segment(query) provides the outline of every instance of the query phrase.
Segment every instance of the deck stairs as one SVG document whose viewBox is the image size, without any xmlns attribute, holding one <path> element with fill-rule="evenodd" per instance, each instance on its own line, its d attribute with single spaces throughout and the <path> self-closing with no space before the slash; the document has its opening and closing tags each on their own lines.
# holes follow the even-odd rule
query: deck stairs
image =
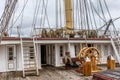
<svg viewBox="0 0 120 80">
<path fill-rule="evenodd" d="M 22 37 L 21 40 L 21 49 L 22 57 L 23 71 L 23 77 L 27 76 L 28 75 L 39 75 L 38 66 L 38 65 L 37 61 L 38 63 L 37 58 L 37 52 L 36 48 L 37 50 L 36 45 L 34 37 L 32 41 L 26 41 L 22 40 Z"/>
<path fill-rule="evenodd" d="M 115 54 L 115 56 L 120 66 L 120 50 L 119 52 L 120 48 L 120 39 L 118 31 L 115 29 L 114 30 L 114 31 L 110 33 L 110 37 L 112 46 Z"/>
</svg>

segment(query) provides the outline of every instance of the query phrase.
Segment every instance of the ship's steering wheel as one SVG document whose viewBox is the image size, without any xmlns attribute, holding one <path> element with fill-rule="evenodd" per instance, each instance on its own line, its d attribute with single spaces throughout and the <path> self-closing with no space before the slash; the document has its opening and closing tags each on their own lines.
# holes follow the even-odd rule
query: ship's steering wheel
<svg viewBox="0 0 120 80">
<path fill-rule="evenodd" d="M 81 49 L 77 56 L 81 63 L 85 60 L 86 56 L 87 57 L 91 59 L 93 58 L 91 57 L 94 57 L 96 61 L 97 64 L 100 63 L 100 56 L 101 58 L 99 50 L 97 48 L 93 47 L 83 47 L 85 48 Z"/>
</svg>

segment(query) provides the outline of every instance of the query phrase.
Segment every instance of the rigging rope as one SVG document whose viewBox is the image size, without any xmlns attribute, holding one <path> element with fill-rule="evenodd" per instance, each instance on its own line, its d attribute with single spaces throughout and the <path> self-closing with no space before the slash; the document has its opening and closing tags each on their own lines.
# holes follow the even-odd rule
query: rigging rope
<svg viewBox="0 0 120 80">
<path fill-rule="evenodd" d="M 105 0 L 103 0 L 106 8 L 108 12 L 110 19 L 112 19 L 112 17 L 108 8 L 108 6 Z"/>
<path fill-rule="evenodd" d="M 62 20 L 61 9 L 61 0 L 59 0 L 59 7 L 60 15 L 59 13 L 60 17 L 60 27 L 62 27 Z"/>
<path fill-rule="evenodd" d="M 46 5 L 44 0 L 43 0 L 43 5 L 45 10 L 45 14 L 43 22 L 43 26 L 45 23 L 45 17 L 46 17 L 49 28 L 50 30 L 50 25 L 48 17 L 47 12 L 48 0 L 47 0 Z"/>
<path fill-rule="evenodd" d="M 34 27 L 35 22 L 36 18 L 37 6 L 38 0 L 36 1 L 35 10 L 34 12 L 32 25 Z"/>
<path fill-rule="evenodd" d="M 11 25 L 7 30 L 7 31 L 10 30 L 11 30 L 11 32 L 13 27 L 20 17 L 22 14 L 22 18 L 21 19 L 23 18 L 23 13 L 26 6 L 28 2 L 28 0 L 25 2 L 24 0 L 24 4 L 22 9 L 20 13 L 15 20 L 16 21 L 13 20 Z M 15 12 L 14 10 L 13 15 L 14 13 L 13 17 L 14 19 Z M 24 20 L 21 20 L 21 26 L 22 26 L 22 21 Z M 19 35 L 20 35 L 20 34 L 19 33 Z"/>
<path fill-rule="evenodd" d="M 76 20 L 75 21 L 76 21 L 76 25 L 75 25 L 77 27 L 78 26 L 78 22 L 80 22 L 78 21 L 79 18 L 78 17 L 79 17 L 79 12 L 78 12 L 78 0 L 76 0 L 76 3 L 75 4 L 76 4 Z M 77 29 L 77 28 L 76 29 Z"/>
<path fill-rule="evenodd" d="M 22 14 L 28 2 L 28 0 L 27 0 L 24 5 L 20 13 L 16 19 L 15 20 L 13 24 L 14 25 L 11 25 L 9 29 L 15 25 L 15 24 L 18 20 Z"/>
<path fill-rule="evenodd" d="M 78 7 L 78 21 L 79 31 L 81 28 L 81 23 L 80 25 L 81 20 L 81 16 L 79 15 L 81 15 L 80 10 L 81 6 L 80 8 L 80 0 L 77 0 L 76 4 L 78 4 L 77 9 Z"/>
<path fill-rule="evenodd" d="M 81 30 L 83 30 L 83 23 L 84 25 L 82 18 L 83 18 L 82 13 L 83 15 L 82 7 L 83 3 L 82 5 L 82 0 L 79 1 L 80 8 L 80 12 L 81 24 Z"/>
<path fill-rule="evenodd" d="M 83 38 L 85 38 L 85 44 L 87 47 L 87 31 L 86 33 L 87 29 L 86 18 L 86 16 L 85 5 L 83 5 L 85 1 L 83 0 L 81 0 L 82 6 L 83 18 L 83 27 L 85 27 L 84 30 Z"/>
<path fill-rule="evenodd" d="M 85 23 L 86 19 L 85 16 L 86 12 L 85 14 L 85 8 L 84 10 L 85 6 L 84 8 L 85 5 L 82 5 L 83 17 L 83 27 L 85 27 L 84 29 L 86 30 L 86 21 Z M 84 1 L 82 0 L 82 4 L 84 4 Z"/>
<path fill-rule="evenodd" d="M 109 12 L 108 6 L 105 0 L 103 0 L 107 10 L 110 18 L 111 20 L 112 18 L 110 11 Z M 112 24 L 115 30 L 116 31 L 117 31 L 114 23 L 113 22 L 112 20 Z"/>
<path fill-rule="evenodd" d="M 87 7 L 86 0 L 84 0 L 85 7 L 86 15 L 85 14 L 86 18 L 86 21 L 88 32 L 90 29 L 88 17 L 88 12 Z"/>
<path fill-rule="evenodd" d="M 99 1 L 97 0 L 97 6 L 98 4 L 97 11 L 100 12 L 100 8 Z M 101 26 L 101 24 L 102 20 L 98 17 L 99 18 L 98 21 L 99 26 Z"/>
<path fill-rule="evenodd" d="M 58 0 L 55 0 L 56 6 L 55 4 L 56 10 L 56 30 L 58 27 Z"/>
<path fill-rule="evenodd" d="M 89 21 L 91 23 L 87 23 L 91 25 L 92 31 L 94 29 L 93 26 L 91 13 L 90 8 L 88 1 L 88 0 L 86 1 L 86 5 L 88 5 L 87 8 L 88 9 Z M 91 30 L 91 29 L 90 28 L 90 30 Z"/>
<path fill-rule="evenodd" d="M 37 35 L 36 26 L 37 23 L 37 19 L 39 12 L 41 0 L 38 2 L 38 0 L 36 2 L 34 14 L 33 19 L 32 25 L 34 33 L 36 34 L 34 35 Z M 31 31 L 32 33 L 32 30 Z"/>
<path fill-rule="evenodd" d="M 105 22 L 105 21 L 99 14 L 95 8 L 91 0 L 89 0 L 91 5 L 98 16 L 101 20 Z"/>
<path fill-rule="evenodd" d="M 90 2 L 90 0 L 88 0 L 90 5 L 91 10 L 94 22 L 94 24 L 97 30 L 97 23 L 96 23 L 94 11 L 92 6 Z"/>
<path fill-rule="evenodd" d="M 107 20 L 104 13 L 102 5 L 101 0 L 97 1 L 99 2 L 100 7 L 103 17 L 105 21 L 106 24 L 107 22 Z M 107 28 L 107 23 L 106 26 Z"/>
<path fill-rule="evenodd" d="M 64 17 L 63 21 L 64 23 L 62 24 L 65 24 L 66 17 L 65 16 L 65 0 L 63 0 L 63 14 L 64 12 L 63 16 L 64 15 L 63 19 Z"/>
<path fill-rule="evenodd" d="M 45 27 L 43 26 L 42 25 L 43 19 L 44 7 L 42 3 L 42 8 L 40 21 L 40 28 L 44 27 L 43 28 Z"/>
<path fill-rule="evenodd" d="M 19 34 L 19 30 L 18 29 L 23 26 L 23 21 L 24 13 L 24 9 L 21 15 L 21 22 L 19 27 L 17 27 L 18 34 L 19 38 L 21 35 Z M 24 6 L 25 4 L 25 0 L 24 1 Z"/>
<path fill-rule="evenodd" d="M 11 25 L 14 25 L 13 24 L 13 23 L 15 15 L 15 11 L 14 10 L 11 21 Z M 7 32 L 10 30 L 10 36 L 12 34 L 12 30 L 13 26 L 10 28 L 12 29 L 7 29 Z"/>
<path fill-rule="evenodd" d="M 99 2 L 100 7 L 103 17 L 105 21 L 106 24 L 106 19 L 103 9 L 102 5 L 101 0 L 97 1 Z"/>
</svg>

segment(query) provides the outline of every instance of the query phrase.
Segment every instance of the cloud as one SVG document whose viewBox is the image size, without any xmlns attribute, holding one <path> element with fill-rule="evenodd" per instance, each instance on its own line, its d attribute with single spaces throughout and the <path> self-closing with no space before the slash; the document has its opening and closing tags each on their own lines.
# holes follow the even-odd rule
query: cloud
<svg viewBox="0 0 120 80">
<path fill-rule="evenodd" d="M 0 3 L 0 18 L 4 10 L 5 4 L 5 0 L 1 0 Z"/>
</svg>

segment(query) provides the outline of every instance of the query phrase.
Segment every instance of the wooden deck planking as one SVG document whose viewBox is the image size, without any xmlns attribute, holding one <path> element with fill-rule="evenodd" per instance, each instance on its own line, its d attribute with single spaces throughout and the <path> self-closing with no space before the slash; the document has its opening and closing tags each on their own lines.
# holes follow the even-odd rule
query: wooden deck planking
<svg viewBox="0 0 120 80">
<path fill-rule="evenodd" d="M 85 77 L 81 74 L 76 72 L 74 69 L 70 70 L 65 70 L 62 68 L 47 67 L 46 67 L 41 70 L 39 70 L 40 74 L 39 76 L 28 76 L 25 78 L 21 77 L 22 75 L 22 73 L 20 72 L 14 72 L 4 73 L 0 73 L 0 80 L 90 80 L 93 78 L 91 77 Z"/>
</svg>

